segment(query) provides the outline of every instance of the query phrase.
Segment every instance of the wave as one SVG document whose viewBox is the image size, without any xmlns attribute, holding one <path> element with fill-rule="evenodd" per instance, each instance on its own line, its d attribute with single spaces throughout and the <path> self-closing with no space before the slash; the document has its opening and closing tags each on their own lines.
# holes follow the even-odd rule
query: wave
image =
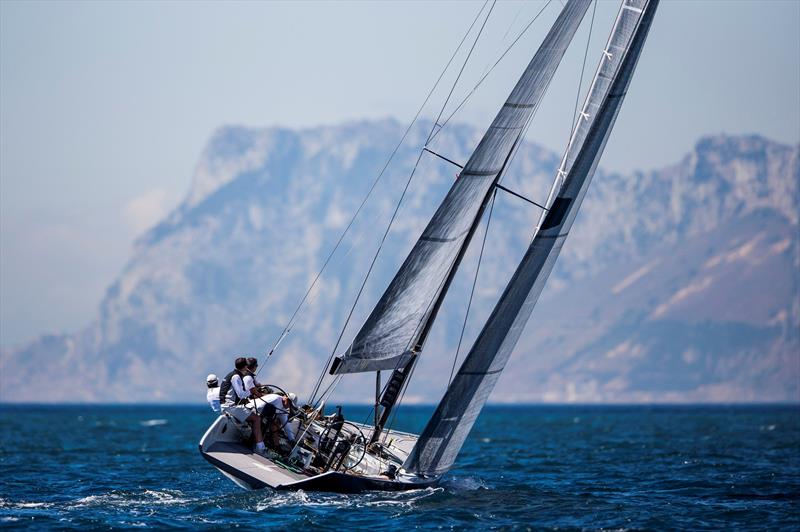
<svg viewBox="0 0 800 532">
<path fill-rule="evenodd" d="M 185 497 L 183 493 L 178 490 L 145 490 L 141 492 L 114 491 L 102 494 L 87 496 L 77 500 L 67 506 L 68 509 L 73 509 L 91 507 L 132 507 L 158 505 L 156 506 L 171 505 L 179 505 L 194 502 L 192 499 Z"/>
<path fill-rule="evenodd" d="M 145 420 L 140 422 L 140 425 L 143 426 L 148 427 L 166 425 L 169 421 L 165 419 L 151 419 L 149 420 Z"/>
<path fill-rule="evenodd" d="M 441 487 L 448 489 L 448 491 L 456 491 L 454 492 L 464 491 L 487 490 L 492 489 L 483 479 L 474 477 L 457 477 L 447 476 L 440 484 Z"/>
<path fill-rule="evenodd" d="M 307 493 L 302 490 L 291 492 L 274 492 L 264 499 L 258 502 L 255 507 L 256 511 L 264 511 L 270 509 L 281 508 L 286 509 L 294 507 L 352 509 L 375 507 L 391 507 L 412 508 L 416 506 L 418 502 L 431 496 L 444 491 L 442 487 L 428 488 L 398 492 L 376 492 L 354 495 L 346 495 L 323 493 Z"/>
<path fill-rule="evenodd" d="M 0 508 L 17 509 L 47 509 L 53 507 L 56 503 L 46 502 L 36 502 L 14 501 L 10 501 L 0 498 Z"/>
</svg>

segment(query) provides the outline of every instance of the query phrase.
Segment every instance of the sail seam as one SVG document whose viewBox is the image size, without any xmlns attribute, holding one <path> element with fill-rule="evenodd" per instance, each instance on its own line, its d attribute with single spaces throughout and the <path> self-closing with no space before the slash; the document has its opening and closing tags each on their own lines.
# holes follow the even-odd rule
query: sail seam
<svg viewBox="0 0 800 532">
<path fill-rule="evenodd" d="M 535 104 L 530 104 L 514 103 L 508 102 L 503 105 L 503 107 L 526 109 L 531 108 L 535 106 Z"/>
<path fill-rule="evenodd" d="M 459 239 L 469 232 L 469 229 L 466 230 L 456 236 L 451 238 L 445 238 L 435 237 L 421 236 L 420 239 L 422 241 L 437 242 L 442 243 L 455 241 Z"/>
<path fill-rule="evenodd" d="M 508 130 L 510 131 L 523 129 L 524 126 L 508 126 L 490 125 L 490 129 L 504 130 Z"/>
<path fill-rule="evenodd" d="M 460 371 L 459 370 L 458 375 L 489 375 L 499 373 L 503 371 L 503 369 L 498 369 L 498 370 L 482 372 L 464 372 Z"/>
<path fill-rule="evenodd" d="M 460 173 L 461 177 L 469 176 L 476 177 L 487 177 L 496 175 L 503 169 L 502 168 L 494 170 L 479 171 L 475 171 L 467 170 Z"/>
</svg>

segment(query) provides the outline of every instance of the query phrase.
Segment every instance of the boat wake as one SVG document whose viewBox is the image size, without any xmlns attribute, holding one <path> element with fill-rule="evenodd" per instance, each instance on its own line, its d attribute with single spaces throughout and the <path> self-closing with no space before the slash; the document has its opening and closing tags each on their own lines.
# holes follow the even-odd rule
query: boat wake
<svg viewBox="0 0 800 532">
<path fill-rule="evenodd" d="M 302 490 L 291 492 L 258 492 L 262 494 L 267 493 L 269 494 L 255 505 L 256 511 L 262 511 L 278 508 L 285 510 L 294 508 L 298 509 L 307 508 L 326 508 L 353 509 L 375 507 L 391 507 L 407 509 L 412 509 L 421 501 L 438 493 L 444 492 L 444 488 L 439 487 L 435 488 L 428 487 L 424 489 L 395 492 L 373 492 L 362 494 L 352 495 L 312 492 L 308 493 Z"/>
<path fill-rule="evenodd" d="M 457 492 L 481 490 L 488 490 L 493 489 L 488 485 L 482 479 L 474 477 L 446 477 L 440 484 L 440 486 L 450 492 Z"/>
</svg>

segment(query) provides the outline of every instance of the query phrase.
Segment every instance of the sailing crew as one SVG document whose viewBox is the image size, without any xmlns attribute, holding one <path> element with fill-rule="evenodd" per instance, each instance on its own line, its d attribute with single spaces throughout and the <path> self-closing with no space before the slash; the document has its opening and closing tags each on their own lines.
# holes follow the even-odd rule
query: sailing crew
<svg viewBox="0 0 800 532">
<path fill-rule="evenodd" d="M 223 402 L 221 406 L 222 412 L 230 415 L 240 422 L 247 422 L 251 425 L 255 441 L 255 451 L 260 454 L 266 454 L 261 427 L 261 419 L 257 412 L 245 406 L 249 398 L 260 396 L 258 392 L 254 394 L 245 389 L 243 379 L 246 372 L 247 361 L 243 356 L 235 359 L 235 369 L 226 375 L 220 388 L 220 397 Z"/>
<path fill-rule="evenodd" d="M 209 374 L 207 378 L 207 400 L 211 408 L 215 412 L 220 412 L 220 390 L 217 376 L 214 374 Z"/>
<path fill-rule="evenodd" d="M 275 449 L 280 449 L 279 436 L 281 429 L 285 432 L 290 444 L 293 445 L 295 441 L 295 433 L 293 428 L 289 421 L 288 417 L 296 399 L 296 395 L 290 392 L 287 396 L 271 393 L 261 396 L 258 402 L 263 401 L 264 403 L 262 414 L 272 418 L 272 422 L 270 428 L 270 432 L 272 439 L 272 443 Z"/>
<path fill-rule="evenodd" d="M 253 357 L 249 357 L 247 360 L 246 372 L 243 379 L 244 389 L 253 394 L 262 386 L 256 379 L 256 374 L 258 366 L 258 362 L 257 359 Z"/>
</svg>

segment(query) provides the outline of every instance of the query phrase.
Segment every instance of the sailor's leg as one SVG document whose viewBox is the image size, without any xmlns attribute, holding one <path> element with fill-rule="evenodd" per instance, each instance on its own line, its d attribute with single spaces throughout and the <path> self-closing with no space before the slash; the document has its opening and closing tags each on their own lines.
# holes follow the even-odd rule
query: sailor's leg
<svg viewBox="0 0 800 532">
<path fill-rule="evenodd" d="M 281 429 L 281 424 L 276 415 L 272 420 L 270 432 L 273 446 L 276 450 L 280 450 L 280 443 L 279 436 Z"/>
<path fill-rule="evenodd" d="M 279 423 L 279 427 L 285 429 L 288 423 L 288 417 L 286 413 L 280 410 L 278 410 L 275 417 L 277 419 Z"/>
<path fill-rule="evenodd" d="M 251 414 L 247 419 L 250 423 L 252 427 L 254 437 L 257 444 L 263 442 L 263 436 L 261 428 L 261 422 L 260 417 L 256 414 Z"/>
</svg>

